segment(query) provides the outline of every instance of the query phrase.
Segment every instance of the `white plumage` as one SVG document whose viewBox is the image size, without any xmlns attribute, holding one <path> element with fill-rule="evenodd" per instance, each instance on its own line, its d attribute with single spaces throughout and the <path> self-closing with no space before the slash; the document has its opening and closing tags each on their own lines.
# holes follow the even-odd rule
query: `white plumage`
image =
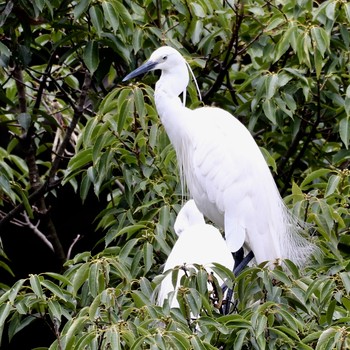
<svg viewBox="0 0 350 350">
<path fill-rule="evenodd" d="M 226 244 L 219 230 L 211 225 L 205 223 L 203 215 L 200 213 L 193 200 L 189 200 L 182 208 L 179 212 L 174 225 L 175 232 L 179 236 L 164 266 L 164 272 L 179 266 L 193 267 L 193 264 L 198 264 L 204 266 L 208 273 L 212 272 L 211 267 L 213 263 L 218 263 L 232 270 L 234 265 L 234 260 L 231 253 Z M 158 295 L 157 302 L 159 305 L 163 305 L 165 299 L 168 299 L 170 292 L 174 291 L 171 273 L 165 276 L 161 283 Z M 171 307 L 178 307 L 178 303 L 176 297 L 176 292 L 169 301 Z M 178 288 L 181 277 L 184 275 L 184 271 L 180 270 L 178 276 L 176 289 Z M 216 277 L 220 285 L 224 282 L 217 274 Z"/>
<path fill-rule="evenodd" d="M 214 223 L 224 230 L 227 242 L 232 252 L 238 251 L 243 245 L 252 250 L 258 263 L 287 258 L 299 266 L 304 265 L 315 250 L 314 245 L 300 235 L 302 230 L 297 219 L 292 216 L 284 204 L 268 167 L 260 150 L 250 133 L 243 124 L 228 112 L 219 108 L 203 107 L 192 110 L 185 107 L 178 96 L 185 92 L 189 79 L 187 63 L 178 51 L 170 47 L 164 46 L 156 50 L 147 62 L 124 78 L 124 81 L 151 70 L 160 69 L 162 74 L 155 87 L 155 101 L 157 110 L 170 140 L 176 151 L 181 176 L 199 210 Z"/>
</svg>

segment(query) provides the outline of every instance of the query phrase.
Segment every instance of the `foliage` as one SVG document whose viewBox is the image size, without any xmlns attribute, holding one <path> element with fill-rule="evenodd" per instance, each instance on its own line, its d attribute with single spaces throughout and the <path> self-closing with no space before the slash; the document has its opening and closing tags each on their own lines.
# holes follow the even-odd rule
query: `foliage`
<svg viewBox="0 0 350 350">
<path fill-rule="evenodd" d="M 350 320 L 349 191 L 350 90 L 349 86 L 350 6 L 347 2 L 331 0 L 318 3 L 310 0 L 272 1 L 103 0 L 59 1 L 35 0 L 0 1 L 0 206 L 0 233 L 5 236 L 12 225 L 24 225 L 54 251 L 63 271 L 35 273 L 17 280 L 12 286 L 0 285 L 0 331 L 2 342 L 12 342 L 24 328 L 39 320 L 49 325 L 56 340 L 47 349 L 130 349 L 148 348 L 212 349 L 217 348 L 252 349 L 345 349 L 350 346 L 349 325 Z M 179 294 L 180 309 L 157 306 L 155 300 L 162 265 L 174 241 L 172 225 L 182 200 L 182 190 L 178 182 L 175 154 L 161 125 L 154 106 L 152 87 L 157 77 L 145 76 L 140 84 L 121 84 L 122 77 L 142 62 L 162 43 L 180 49 L 193 68 L 203 95 L 203 102 L 198 101 L 194 84 L 190 84 L 188 107 L 195 108 L 202 103 L 218 105 L 233 113 L 250 129 L 275 173 L 277 183 L 287 203 L 295 214 L 314 226 L 314 237 L 323 253 L 303 272 L 287 261 L 285 271 L 279 268 L 270 271 L 263 266 L 251 266 L 236 278 L 219 265 L 215 272 L 234 282 L 235 302 L 229 315 L 222 315 L 209 303 L 205 270 L 190 271 Z M 91 192 L 106 205 L 97 217 L 95 227 L 105 233 L 96 244 L 95 252 L 78 253 L 72 259 L 49 211 L 48 195 L 61 196 L 61 188 L 72 187 L 84 203 Z M 0 267 L 11 273 L 11 265 L 2 249 Z M 191 312 L 200 311 L 200 317 L 191 320 Z"/>
</svg>

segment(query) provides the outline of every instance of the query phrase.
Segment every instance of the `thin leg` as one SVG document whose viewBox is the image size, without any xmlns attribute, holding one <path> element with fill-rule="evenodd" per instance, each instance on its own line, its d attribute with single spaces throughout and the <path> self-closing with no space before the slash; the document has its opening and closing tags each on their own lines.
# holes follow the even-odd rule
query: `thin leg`
<svg viewBox="0 0 350 350">
<path fill-rule="evenodd" d="M 246 257 L 244 257 L 244 252 L 243 247 L 233 254 L 233 255 L 235 262 L 233 273 L 235 274 L 236 278 L 244 268 L 250 261 L 254 257 L 254 253 L 251 251 L 248 253 Z M 232 299 L 233 291 L 232 289 L 228 289 L 226 298 L 226 302 L 224 306 L 223 312 L 225 315 L 229 313 L 231 301 Z"/>
<path fill-rule="evenodd" d="M 242 261 L 244 257 L 244 250 L 242 246 L 239 250 L 234 253 L 232 253 L 233 256 L 235 261 L 234 268 L 235 270 L 237 267 Z"/>
</svg>

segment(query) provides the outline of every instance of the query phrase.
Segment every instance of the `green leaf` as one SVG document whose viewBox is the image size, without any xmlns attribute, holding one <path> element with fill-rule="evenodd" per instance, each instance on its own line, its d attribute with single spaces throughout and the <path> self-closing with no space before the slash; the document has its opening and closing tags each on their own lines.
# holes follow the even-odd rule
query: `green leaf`
<svg viewBox="0 0 350 350">
<path fill-rule="evenodd" d="M 82 328 L 86 326 L 87 317 L 85 316 L 79 316 L 74 318 L 69 322 L 65 325 L 65 331 L 64 337 L 66 344 L 66 349 L 70 348 L 70 350 L 74 348 L 73 344 L 75 343 L 75 339 L 76 339 L 75 335 L 80 332 Z"/>
<path fill-rule="evenodd" d="M 120 134 L 124 128 L 127 118 L 131 116 L 131 100 L 129 99 L 125 99 L 127 100 L 124 100 L 120 108 L 118 118 L 117 130 L 118 134 Z"/>
<path fill-rule="evenodd" d="M 233 287 L 232 283 L 234 282 L 235 278 L 235 277 L 232 270 L 228 268 L 227 267 L 217 263 L 213 263 L 213 266 L 210 268 L 223 280 L 224 280 L 228 287 L 231 288 Z"/>
<path fill-rule="evenodd" d="M 319 338 L 322 333 L 322 331 L 318 331 L 310 333 L 306 336 L 306 337 L 302 339 L 303 343 L 308 343 L 313 342 L 318 339 L 319 339 Z"/>
<path fill-rule="evenodd" d="M 287 274 L 283 271 L 277 268 L 276 267 L 273 271 L 272 269 L 272 275 L 275 276 L 276 280 L 278 281 L 278 280 L 282 282 L 283 284 L 287 286 L 291 285 L 291 281 Z"/>
<path fill-rule="evenodd" d="M 203 8 L 200 4 L 193 2 L 192 2 L 189 4 L 191 9 L 195 15 L 196 17 L 203 18 L 207 15 L 206 14 Z"/>
<path fill-rule="evenodd" d="M 276 124 L 277 123 L 276 118 L 276 107 L 272 100 L 270 100 L 266 99 L 263 103 L 263 110 L 266 117 L 274 124 Z"/>
<path fill-rule="evenodd" d="M 28 113 L 20 113 L 17 118 L 18 121 L 21 127 L 26 131 L 28 131 L 28 130 L 31 125 L 31 115 Z"/>
<path fill-rule="evenodd" d="M 140 224 L 137 224 L 133 225 L 127 226 L 122 229 L 118 231 L 114 230 L 111 230 L 106 237 L 106 246 L 108 246 L 114 239 L 123 235 L 126 233 L 128 234 L 128 239 L 137 232 L 143 229 L 146 229 L 147 227 L 146 225 Z"/>
<path fill-rule="evenodd" d="M 311 28 L 311 34 L 313 41 L 315 49 L 317 49 L 320 53 L 322 58 L 323 58 L 325 53 L 329 48 L 330 42 L 330 38 L 326 31 L 321 27 L 315 27 L 315 26 Z"/>
<path fill-rule="evenodd" d="M 89 263 L 85 263 L 81 265 L 76 272 L 73 278 L 73 294 L 76 295 L 80 287 L 87 281 L 89 272 L 89 268 L 90 264 Z"/>
<path fill-rule="evenodd" d="M 346 90 L 346 95 L 344 101 L 344 107 L 346 114 L 347 118 L 350 118 L 350 85 L 349 85 Z"/>
<path fill-rule="evenodd" d="M 342 300 L 342 303 L 345 307 L 348 312 L 350 311 L 350 299 L 346 297 L 342 297 L 341 302 Z"/>
<path fill-rule="evenodd" d="M 311 48 L 312 50 L 311 43 L 311 39 L 308 32 L 305 32 L 297 36 L 297 55 L 299 59 L 300 63 L 304 63 L 305 64 L 311 69 L 310 52 Z"/>
<path fill-rule="evenodd" d="M 135 54 L 138 53 L 142 46 L 143 42 L 143 32 L 140 28 L 136 28 L 134 29 L 133 38 L 133 45 L 132 43 L 133 50 Z"/>
<path fill-rule="evenodd" d="M 56 318 L 59 321 L 61 321 L 62 314 L 62 310 L 61 306 L 59 302 L 55 300 L 48 300 L 48 307 L 49 313 L 53 322 L 54 322 Z"/>
<path fill-rule="evenodd" d="M 97 262 L 91 264 L 89 270 L 88 280 L 89 290 L 91 294 L 94 298 L 100 293 L 99 282 L 99 278 L 101 266 L 101 264 L 98 260 Z"/>
<path fill-rule="evenodd" d="M 29 279 L 31 287 L 33 291 L 39 298 L 43 298 L 44 296 L 41 285 L 39 277 L 36 275 L 30 275 L 30 277 Z"/>
<path fill-rule="evenodd" d="M 96 319 L 100 318 L 100 314 L 99 309 L 101 305 L 101 293 L 96 297 L 90 305 L 89 308 L 89 318 L 92 322 Z"/>
<path fill-rule="evenodd" d="M 68 165 L 67 172 L 68 174 L 76 170 L 79 170 L 84 166 L 92 162 L 92 150 L 93 149 L 89 148 L 78 153 L 70 160 Z"/>
<path fill-rule="evenodd" d="M 21 187 L 16 183 L 14 186 L 15 189 L 18 190 L 19 193 L 26 212 L 27 213 L 29 218 L 32 219 L 34 218 L 33 210 L 28 198 L 28 193 L 23 191 Z"/>
<path fill-rule="evenodd" d="M 287 343 L 293 343 L 293 342 L 290 338 L 290 329 L 284 326 L 276 326 L 274 327 L 270 327 L 268 328 L 269 332 L 275 333 L 280 339 L 284 339 Z"/>
<path fill-rule="evenodd" d="M 267 318 L 265 315 L 259 314 L 257 317 L 257 321 L 255 327 L 255 334 L 257 338 L 258 338 L 265 333 L 267 326 Z"/>
<path fill-rule="evenodd" d="M 62 283 L 64 287 L 65 286 L 72 285 L 71 281 L 66 277 L 60 274 L 52 272 L 46 272 L 45 275 L 49 276 L 49 277 L 54 279 Z"/>
<path fill-rule="evenodd" d="M 113 2 L 113 6 L 115 10 L 116 13 L 118 14 L 120 22 L 125 24 L 128 29 L 132 30 L 134 29 L 134 22 L 132 17 L 130 13 L 126 8 L 122 2 L 117 0 L 114 0 Z"/>
<path fill-rule="evenodd" d="M 14 314 L 11 319 L 8 329 L 8 336 L 10 343 L 12 339 L 16 334 L 36 320 L 35 317 L 30 316 L 26 317 L 21 317 L 21 315 L 15 314 Z M 43 349 L 41 350 L 47 350 L 47 348 Z M 28 312 L 27 310 L 26 313 Z"/>
<path fill-rule="evenodd" d="M 149 280 L 147 278 L 141 277 L 140 280 L 140 288 L 142 292 L 145 296 L 150 298 L 151 300 L 153 293 L 154 295 L 154 291 Z"/>
<path fill-rule="evenodd" d="M 90 177 L 86 175 L 84 175 L 80 185 L 80 197 L 83 203 L 84 203 L 87 197 L 90 192 L 90 190 L 92 182 L 90 181 Z M 91 167 L 87 170 L 92 169 L 94 169 Z"/>
<path fill-rule="evenodd" d="M 284 263 L 288 268 L 289 272 L 291 272 L 295 280 L 300 278 L 300 273 L 298 267 L 291 261 L 285 258 Z"/>
<path fill-rule="evenodd" d="M 265 80 L 266 86 L 266 99 L 268 100 L 272 98 L 275 94 L 278 87 L 279 80 L 277 74 L 272 74 Z"/>
<path fill-rule="evenodd" d="M 347 150 L 348 149 L 350 140 L 350 116 L 348 116 L 342 119 L 341 120 L 339 124 L 339 134 L 342 141 Z"/>
<path fill-rule="evenodd" d="M 143 246 L 143 250 L 144 268 L 146 274 L 150 269 L 152 267 L 153 259 L 153 245 L 148 242 L 146 242 Z"/>
<path fill-rule="evenodd" d="M 197 335 L 193 335 L 190 339 L 190 340 L 192 347 L 193 350 L 206 350 L 206 348 L 203 344 L 201 340 Z"/>
<path fill-rule="evenodd" d="M 159 222 L 162 227 L 162 229 L 163 229 L 165 233 L 168 229 L 170 221 L 170 209 L 168 205 L 163 205 L 165 206 L 162 206 L 159 212 Z"/>
<path fill-rule="evenodd" d="M 329 19 L 333 21 L 335 18 L 335 13 L 336 1 L 329 1 L 326 7 L 326 12 L 325 10 L 326 15 Z"/>
<path fill-rule="evenodd" d="M 348 22 L 350 22 L 350 3 L 343 3 L 342 6 L 344 6 L 345 13 L 347 18 Z"/>
<path fill-rule="evenodd" d="M 269 167 L 271 167 L 274 172 L 277 173 L 277 165 L 274 158 L 271 155 L 267 149 L 263 147 L 259 147 L 265 159 L 265 160 Z"/>
<path fill-rule="evenodd" d="M 323 61 L 320 51 L 316 48 L 314 51 L 314 62 L 315 66 L 316 76 L 318 79 L 320 76 L 322 71 Z"/>
<path fill-rule="evenodd" d="M 338 186 L 341 179 L 342 178 L 338 175 L 331 175 L 328 181 L 327 186 L 326 188 L 324 197 L 326 198 L 331 195 L 335 192 Z"/>
<path fill-rule="evenodd" d="M 141 308 L 146 305 L 149 305 L 151 301 L 145 295 L 139 291 L 136 290 L 131 293 L 135 304 L 136 308 Z"/>
<path fill-rule="evenodd" d="M 184 335 L 184 333 L 177 331 L 168 331 L 169 336 L 170 334 L 169 341 L 172 343 L 176 346 L 176 349 L 184 350 L 188 350 L 190 347 L 189 341 L 187 336 Z"/>
<path fill-rule="evenodd" d="M 0 268 L 5 270 L 6 271 L 13 277 L 15 277 L 15 276 L 12 270 L 8 264 L 0 260 Z"/>
<path fill-rule="evenodd" d="M 99 56 L 98 44 L 97 41 L 92 40 L 94 41 L 89 41 L 86 46 L 84 51 L 83 58 L 84 62 L 91 74 L 92 75 L 97 70 L 100 61 Z"/>
<path fill-rule="evenodd" d="M 130 54 L 131 50 L 126 46 L 124 42 L 121 41 L 117 36 L 112 34 L 113 33 L 105 33 L 105 32 L 100 35 L 104 38 L 107 38 L 103 42 L 114 50 L 120 57 L 123 60 L 128 64 L 130 63 Z"/>
<path fill-rule="evenodd" d="M 350 295 L 350 276 L 349 272 L 342 272 L 339 274 L 345 288 L 347 296 L 348 295 Z"/>
<path fill-rule="evenodd" d="M 67 295 L 65 294 L 63 289 L 62 289 L 54 283 L 52 281 L 43 279 L 41 282 L 41 285 L 45 287 L 51 291 L 56 297 L 65 301 L 67 301 Z"/>
<path fill-rule="evenodd" d="M 314 180 L 319 179 L 326 176 L 327 175 L 333 171 L 331 169 L 327 169 L 321 168 L 323 169 L 319 169 L 312 172 L 304 179 L 300 186 L 301 189 L 303 190 L 307 189 L 307 185 L 308 185 L 314 181 Z"/>
<path fill-rule="evenodd" d="M 146 114 L 146 112 L 144 97 L 142 91 L 139 87 L 135 87 L 134 90 L 134 98 L 135 108 L 137 113 L 142 121 Z M 144 128 L 147 126 L 143 125 L 143 129 Z"/>
<path fill-rule="evenodd" d="M 332 327 L 323 331 L 320 336 L 317 342 L 315 350 L 332 350 L 334 349 L 334 345 L 337 343 L 337 339 L 336 334 L 337 336 L 337 330 L 333 327 Z"/>
<path fill-rule="evenodd" d="M 265 31 L 271 31 L 282 24 L 283 23 L 285 23 L 285 18 L 282 17 L 284 16 L 278 15 L 270 19 L 269 23 L 265 29 Z"/>
<path fill-rule="evenodd" d="M 115 35 L 119 27 L 119 21 L 118 14 L 115 7 L 114 8 L 114 3 L 105 1 L 102 1 L 102 5 L 104 16 L 107 21 L 111 26 Z"/>
<path fill-rule="evenodd" d="M 237 332 L 237 335 L 234 342 L 234 349 L 238 350 L 242 349 L 245 342 L 246 342 L 248 331 L 248 329 L 242 329 Z"/>
<path fill-rule="evenodd" d="M 76 22 L 80 17 L 84 12 L 85 12 L 89 5 L 91 0 L 81 0 L 77 2 L 76 6 L 75 6 L 73 11 L 74 19 Z"/>
<path fill-rule="evenodd" d="M 93 341 L 95 338 L 96 340 L 98 335 L 94 332 L 90 332 L 90 333 L 83 334 L 78 340 L 75 346 L 74 347 L 75 350 L 84 350 L 89 348 L 94 349 L 96 348 L 93 345 Z M 119 348 L 112 348 L 113 350 L 116 349 L 116 350 Z"/>
<path fill-rule="evenodd" d="M 4 327 L 6 320 L 10 313 L 11 309 L 11 304 L 8 302 L 1 305 L 0 306 L 0 335 L 1 337 L 3 327 Z"/>
<path fill-rule="evenodd" d="M 98 35 L 100 36 L 102 32 L 104 24 L 104 20 L 102 10 L 101 12 L 100 6 L 96 5 L 94 6 L 92 6 L 89 10 L 89 14 L 91 18 L 91 21 L 96 30 Z"/>
<path fill-rule="evenodd" d="M 202 37 L 203 35 L 203 22 L 198 20 L 198 18 L 193 18 L 189 27 L 189 33 L 191 36 L 191 40 L 194 45 L 197 45 Z"/>
<path fill-rule="evenodd" d="M 11 306 L 10 303 L 7 302 L 7 303 L 0 305 L 0 346 L 1 348 L 3 330 L 4 330 L 6 324 L 6 320 L 9 315 L 11 310 Z"/>
<path fill-rule="evenodd" d="M 9 49 L 4 43 L 0 42 L 0 55 L 2 55 L 9 58 L 11 55 L 11 51 Z"/>
<path fill-rule="evenodd" d="M 332 323 L 334 313 L 337 302 L 334 298 L 329 304 L 327 309 L 326 316 L 327 321 L 328 325 L 331 325 Z"/>
<path fill-rule="evenodd" d="M 12 304 L 17 297 L 18 295 L 18 293 L 22 287 L 26 280 L 24 279 L 20 279 L 13 285 L 11 289 L 3 295 L 2 295 L 0 299 L 0 303 L 4 302 L 3 301 L 3 296 L 7 294 L 6 293 L 10 293 L 8 295 L 8 299 Z"/>
<path fill-rule="evenodd" d="M 129 239 L 120 251 L 118 256 L 121 261 L 125 261 L 129 256 L 131 252 L 135 247 L 137 245 L 138 239 L 137 238 Z"/>
</svg>

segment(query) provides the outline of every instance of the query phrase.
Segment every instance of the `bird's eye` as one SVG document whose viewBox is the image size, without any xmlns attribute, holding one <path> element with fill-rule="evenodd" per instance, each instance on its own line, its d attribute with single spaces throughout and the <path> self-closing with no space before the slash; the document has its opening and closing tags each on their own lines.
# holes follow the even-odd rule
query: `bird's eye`
<svg viewBox="0 0 350 350">
<path fill-rule="evenodd" d="M 162 58 L 164 62 L 165 61 L 167 60 L 167 56 L 163 56 Z"/>
</svg>

